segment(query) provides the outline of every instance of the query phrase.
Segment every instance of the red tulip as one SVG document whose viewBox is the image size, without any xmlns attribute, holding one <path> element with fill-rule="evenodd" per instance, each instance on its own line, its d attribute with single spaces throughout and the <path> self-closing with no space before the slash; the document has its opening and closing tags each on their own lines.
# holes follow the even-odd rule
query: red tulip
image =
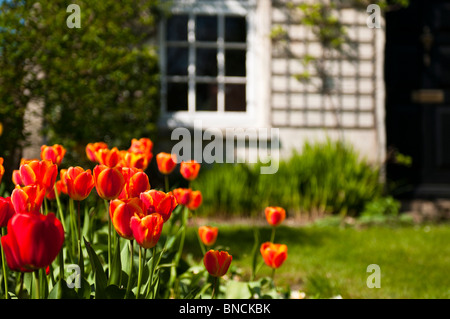
<svg viewBox="0 0 450 319">
<path fill-rule="evenodd" d="M 24 185 L 24 184 L 21 178 L 20 171 L 21 170 L 13 170 L 12 175 L 12 180 L 15 185 L 25 186 Z"/>
<path fill-rule="evenodd" d="M 102 148 L 95 152 L 96 158 L 99 164 L 104 165 L 108 167 L 113 167 L 117 166 L 120 162 L 122 157 L 120 151 L 115 147 L 111 149 L 103 148 Z"/>
<path fill-rule="evenodd" d="M 148 138 L 143 138 L 137 139 L 133 138 L 131 142 L 131 145 L 128 151 L 137 154 L 144 154 L 149 163 L 153 156 L 152 152 L 153 146 L 153 142 Z"/>
<path fill-rule="evenodd" d="M 1 156 L 0 159 L 0 183 L 1 183 L 3 176 L 5 172 L 5 170 L 3 164 L 4 160 Z"/>
<path fill-rule="evenodd" d="M 119 199 L 126 199 L 140 196 L 140 193 L 150 190 L 150 185 L 148 175 L 140 169 L 127 167 L 122 167 L 122 173 L 125 180 L 125 184 L 121 193 L 119 196 Z"/>
<path fill-rule="evenodd" d="M 132 198 L 123 200 L 117 199 L 110 201 L 109 212 L 112 223 L 115 229 L 120 236 L 127 239 L 133 239 L 133 234 L 130 224 L 132 216 L 144 216 L 144 210 L 143 205 L 139 198 Z"/>
<path fill-rule="evenodd" d="M 191 194 L 189 204 L 188 202 L 187 206 L 190 210 L 194 210 L 198 209 L 202 202 L 202 195 L 200 191 L 198 190 L 196 191 L 192 191 Z"/>
<path fill-rule="evenodd" d="M 32 185 L 21 187 L 18 184 L 11 194 L 11 199 L 14 209 L 16 213 L 39 213 L 40 208 L 42 204 L 45 194 L 45 189 L 44 189 L 37 185 Z"/>
<path fill-rule="evenodd" d="M 232 257 L 229 253 L 225 251 L 221 251 L 209 250 L 205 255 L 203 261 L 206 269 L 211 276 L 217 277 L 221 277 L 226 274 L 232 261 Z"/>
<path fill-rule="evenodd" d="M 273 226 L 277 226 L 285 219 L 286 215 L 286 213 L 284 209 L 280 207 L 276 207 L 270 206 L 272 207 L 266 207 L 265 212 L 265 216 L 268 223 Z"/>
<path fill-rule="evenodd" d="M 180 167 L 180 172 L 181 174 L 186 180 L 191 181 L 197 178 L 200 168 L 200 164 L 195 161 L 196 160 L 192 160 L 188 162 L 181 162 Z"/>
<path fill-rule="evenodd" d="M 275 244 L 270 242 L 266 242 L 261 245 L 260 250 L 260 251 L 265 263 L 270 267 L 275 269 L 280 267 L 286 259 L 287 257 L 287 251 L 288 249 L 286 245 L 282 244 Z"/>
<path fill-rule="evenodd" d="M 14 271 L 27 272 L 31 272 L 38 269 L 45 268 L 51 264 L 61 250 L 64 240 L 64 230 L 60 222 L 52 212 L 47 215 L 37 214 L 15 214 L 10 220 L 7 227 L 7 235 L 1 238 L 1 243 L 3 247 L 7 263 L 9 268 Z"/>
<path fill-rule="evenodd" d="M 6 227 L 8 222 L 12 217 L 15 213 L 14 207 L 11 200 L 11 197 L 5 197 L 7 198 L 0 197 L 0 228 L 2 227 Z"/>
<path fill-rule="evenodd" d="M 63 175 L 64 180 L 63 182 L 67 189 L 67 193 L 72 200 L 80 201 L 86 199 L 89 195 L 95 185 L 94 178 L 92 175 L 91 170 L 89 169 L 85 171 L 82 167 L 76 166 L 78 167 L 69 167 L 67 171 Z"/>
<path fill-rule="evenodd" d="M 177 188 L 172 190 L 172 192 L 175 197 L 177 201 L 177 203 L 182 205 L 187 206 L 191 200 L 191 194 L 192 190 L 188 188 Z"/>
<path fill-rule="evenodd" d="M 198 230 L 199 236 L 202 242 L 207 246 L 213 246 L 216 241 L 218 234 L 218 229 L 217 227 L 207 226 L 200 226 Z"/>
<path fill-rule="evenodd" d="M 98 194 L 102 199 L 109 200 L 117 199 L 122 191 L 125 184 L 125 180 L 120 168 L 115 167 L 111 168 L 104 165 L 98 165 L 93 169 L 95 185 Z"/>
<path fill-rule="evenodd" d="M 85 150 L 86 152 L 86 154 L 89 160 L 93 162 L 97 162 L 96 152 L 100 150 L 101 149 L 108 149 L 108 145 L 106 143 L 102 142 L 97 142 L 95 143 L 88 143 Z"/>
<path fill-rule="evenodd" d="M 56 144 L 52 146 L 41 145 L 41 153 L 40 155 L 42 160 L 50 160 L 53 164 L 60 165 L 65 155 L 66 151 L 66 149 L 62 146 L 58 144 Z"/>
<path fill-rule="evenodd" d="M 120 166 L 125 167 L 135 168 L 145 170 L 147 169 L 149 162 L 148 157 L 144 154 L 135 153 L 131 152 L 123 152 L 121 161 L 119 164 Z"/>
<path fill-rule="evenodd" d="M 157 213 L 161 215 L 165 223 L 170 217 L 173 211 L 176 208 L 177 204 L 175 197 L 170 193 L 166 193 L 161 191 L 153 190 L 149 190 L 140 194 L 140 198 L 144 205 L 147 214 Z"/>
<path fill-rule="evenodd" d="M 130 225 L 132 232 L 133 236 L 138 244 L 143 248 L 148 249 L 154 247 L 157 243 L 160 237 L 162 230 L 164 221 L 162 216 L 157 213 L 155 213 L 141 217 L 135 214 L 131 219 Z"/>
<path fill-rule="evenodd" d="M 161 173 L 167 175 L 171 173 L 174 169 L 176 165 L 176 155 L 163 152 L 157 154 L 156 158 L 158 169 Z"/>
<path fill-rule="evenodd" d="M 53 163 L 49 160 L 45 160 L 39 161 L 35 160 L 25 164 L 21 165 L 19 169 L 20 171 L 21 180 L 25 186 L 36 184 L 44 188 L 46 192 L 49 192 L 54 186 L 58 172 L 57 165 Z"/>
</svg>

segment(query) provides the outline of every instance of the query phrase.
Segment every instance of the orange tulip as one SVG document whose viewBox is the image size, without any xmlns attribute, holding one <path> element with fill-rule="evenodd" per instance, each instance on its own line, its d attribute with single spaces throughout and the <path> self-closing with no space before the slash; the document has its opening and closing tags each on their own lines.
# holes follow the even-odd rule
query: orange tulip
<svg viewBox="0 0 450 319">
<path fill-rule="evenodd" d="M 200 191 L 198 190 L 196 191 L 192 191 L 191 194 L 189 204 L 188 202 L 187 206 L 190 210 L 194 210 L 198 209 L 202 202 L 202 195 Z"/>
<path fill-rule="evenodd" d="M 265 263 L 270 267 L 275 269 L 280 267 L 286 259 L 287 257 L 287 251 L 288 249 L 286 245 L 282 244 L 275 244 L 270 242 L 266 242 L 261 245 L 260 250 L 260 251 Z"/>
<path fill-rule="evenodd" d="M 189 203 L 191 199 L 191 189 L 185 188 L 177 188 L 172 191 L 177 201 L 177 203 L 182 205 L 187 206 Z"/>
<path fill-rule="evenodd" d="M 209 250 L 205 255 L 203 261 L 206 269 L 211 276 L 217 277 L 221 277 L 226 274 L 232 261 L 232 257 L 229 253 L 225 251 L 221 251 Z"/>
<path fill-rule="evenodd" d="M 134 238 L 139 245 L 144 248 L 147 249 L 154 247 L 157 243 L 160 237 L 162 230 L 164 221 L 162 216 L 157 213 L 155 213 L 141 217 L 137 215 L 131 216 L 130 226 Z"/>
<path fill-rule="evenodd" d="M 147 214 L 157 213 L 161 215 L 165 223 L 170 217 L 173 211 L 176 208 L 177 204 L 176 198 L 170 193 L 166 193 L 161 191 L 153 190 L 149 190 L 140 194 L 140 198 L 144 205 Z"/>
<path fill-rule="evenodd" d="M 122 152 L 121 162 L 119 164 L 120 166 L 125 167 L 135 168 L 145 170 L 147 169 L 149 162 L 148 157 L 144 154 L 142 154 L 130 152 L 124 151 L 126 152 Z"/>
<path fill-rule="evenodd" d="M 99 164 L 104 165 L 109 167 L 113 167 L 117 166 L 120 162 L 122 157 L 120 152 L 117 147 L 110 149 L 105 148 L 101 148 L 95 152 L 96 158 Z"/>
<path fill-rule="evenodd" d="M 123 200 L 117 199 L 110 201 L 109 212 L 112 223 L 115 229 L 120 236 L 127 239 L 133 239 L 133 233 L 130 225 L 132 216 L 144 216 L 144 210 L 143 205 L 139 198 L 132 198 Z"/>
<path fill-rule="evenodd" d="M 15 185 L 25 186 L 24 185 L 24 184 L 21 178 L 20 171 L 21 170 L 13 170 L 12 175 L 12 180 Z"/>
<path fill-rule="evenodd" d="M 5 197 L 7 198 L 0 197 L 0 227 L 6 227 L 9 221 L 15 213 L 14 207 L 11 200 L 11 197 Z"/>
<path fill-rule="evenodd" d="M 191 181 L 196 179 L 198 175 L 200 168 L 200 164 L 195 161 L 196 160 L 192 160 L 188 162 L 181 162 L 180 167 L 180 172 L 181 174 L 186 180 Z"/>
<path fill-rule="evenodd" d="M 98 142 L 94 143 L 88 143 L 85 148 L 86 154 L 89 160 L 93 162 L 97 162 L 96 152 L 100 150 L 101 149 L 108 149 L 108 145 L 106 143 L 102 142 Z"/>
<path fill-rule="evenodd" d="M 152 152 L 153 146 L 153 142 L 148 138 L 140 138 L 139 140 L 135 138 L 133 138 L 131 142 L 131 145 L 128 151 L 137 154 L 143 154 L 148 158 L 146 159 L 150 162 L 153 156 Z"/>
<path fill-rule="evenodd" d="M 161 152 L 157 154 L 156 158 L 158 169 L 161 173 L 167 175 L 171 173 L 174 169 L 176 165 L 176 155 L 163 152 Z"/>
<path fill-rule="evenodd" d="M 269 206 L 271 207 L 266 207 L 265 212 L 265 216 L 268 223 L 273 226 L 277 226 L 284 220 L 286 216 L 286 212 L 283 208 L 279 207 Z"/>
<path fill-rule="evenodd" d="M 46 192 L 51 191 L 54 186 L 58 172 L 57 165 L 53 163 L 49 160 L 45 160 L 39 161 L 35 160 L 28 163 L 21 165 L 19 169 L 20 173 L 20 178 L 25 186 L 36 184 L 44 188 Z"/>
<path fill-rule="evenodd" d="M 31 185 L 22 187 L 17 185 L 13 191 L 12 190 L 11 199 L 14 209 L 16 213 L 38 213 L 44 199 L 45 193 L 45 189 L 44 189 L 37 185 Z"/>
<path fill-rule="evenodd" d="M 200 226 L 198 230 L 199 236 L 202 242 L 207 246 L 213 246 L 216 241 L 218 234 L 218 229 L 217 227 L 207 226 Z"/>
<path fill-rule="evenodd" d="M 78 167 L 69 167 L 67 171 L 63 176 L 64 180 L 63 182 L 67 189 L 67 193 L 72 200 L 80 201 L 86 199 L 95 185 L 94 178 L 92 175 L 91 170 L 89 169 L 85 171 L 82 167 L 76 166 Z"/>
<path fill-rule="evenodd" d="M 53 164 L 60 165 L 66 153 L 66 149 L 62 146 L 58 144 L 55 144 L 52 146 L 41 145 L 41 153 L 40 155 L 42 160 L 50 160 Z"/>
<path fill-rule="evenodd" d="M 1 156 L 0 159 L 0 183 L 1 183 L 3 176 L 5 172 L 5 170 L 3 164 L 4 160 Z"/>
<path fill-rule="evenodd" d="M 150 185 L 148 175 L 140 169 L 127 167 L 122 167 L 122 173 L 124 177 L 125 181 L 124 187 L 120 195 L 119 194 L 119 199 L 126 199 L 140 196 L 140 193 L 150 190 Z"/>
<path fill-rule="evenodd" d="M 122 191 L 125 184 L 125 180 L 120 168 L 115 167 L 111 168 L 104 165 L 96 165 L 93 171 L 95 186 L 98 194 L 102 199 L 109 200 L 117 199 Z"/>
</svg>

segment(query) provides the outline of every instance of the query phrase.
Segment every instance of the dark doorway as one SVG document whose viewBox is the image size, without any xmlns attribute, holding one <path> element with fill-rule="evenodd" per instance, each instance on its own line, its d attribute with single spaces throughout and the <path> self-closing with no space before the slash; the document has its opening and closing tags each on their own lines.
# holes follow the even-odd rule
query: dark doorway
<svg viewBox="0 0 450 319">
<path fill-rule="evenodd" d="M 386 85 L 386 130 L 388 151 L 393 150 L 412 157 L 412 165 L 408 167 L 390 161 L 387 165 L 387 178 L 402 187 L 397 187 L 398 195 L 410 197 L 450 197 L 450 1 L 428 0 L 410 0 L 410 5 L 406 8 L 386 13 L 385 81 Z"/>
</svg>

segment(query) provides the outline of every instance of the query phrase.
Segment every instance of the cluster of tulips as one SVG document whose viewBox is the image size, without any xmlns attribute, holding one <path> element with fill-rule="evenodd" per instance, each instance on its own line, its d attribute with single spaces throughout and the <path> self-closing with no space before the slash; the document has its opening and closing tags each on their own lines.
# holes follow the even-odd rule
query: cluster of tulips
<svg viewBox="0 0 450 319">
<path fill-rule="evenodd" d="M 176 155 L 163 152 L 156 154 L 157 169 L 165 178 L 165 190 L 152 189 L 146 170 L 152 158 L 153 143 L 149 138 L 132 139 L 129 150 L 110 149 L 104 142 L 90 143 L 86 146 L 86 157 L 96 165 L 92 170 L 76 166 L 65 169 L 60 167 L 66 152 L 62 145 L 42 146 L 40 158 L 31 160 L 22 159 L 19 169 L 13 171 L 12 180 L 15 185 L 10 197 L 0 197 L 0 213 L 2 268 L 5 298 L 8 298 L 8 270 L 22 274 L 33 273 L 35 281 L 35 298 L 46 298 L 50 287 L 58 287 L 64 279 L 64 263 L 68 261 L 78 265 L 83 276 L 85 266 L 83 248 L 87 251 L 95 276 L 95 283 L 99 286 L 116 285 L 121 288 L 123 273 L 121 258 L 120 238 L 127 240 L 129 245 L 129 263 L 128 280 L 123 298 L 154 298 L 158 296 L 161 281 L 158 277 L 163 266 L 171 269 L 167 285 L 172 293 L 166 297 L 176 296 L 177 269 L 182 255 L 189 216 L 202 204 L 202 192 L 191 189 L 191 182 L 197 178 L 201 165 L 195 161 L 181 162 L 179 166 L 180 175 L 188 182 L 189 187 L 171 189 L 168 177 L 178 165 Z M 107 237 L 107 259 L 102 263 L 92 246 L 82 235 L 81 202 L 85 201 L 94 189 L 99 199 L 103 200 L 108 219 Z M 214 279 L 211 298 L 215 297 L 217 280 L 226 274 L 233 258 L 228 252 L 210 249 L 215 244 L 218 234 L 218 228 L 202 224 L 197 233 L 203 256 L 203 266 Z M 273 226 L 271 241 L 261 244 L 260 252 L 265 263 L 274 270 L 280 266 L 287 257 L 287 246 L 274 243 L 275 229 L 285 218 L 286 212 L 280 207 L 267 207 L 265 212 L 268 223 Z M 134 242 L 138 243 L 139 261 L 136 287 L 133 286 L 133 279 Z M 160 265 L 161 259 L 173 244 L 175 237 L 178 244 L 170 264 Z M 178 225 L 171 218 L 176 208 L 181 206 Z M 165 224 L 167 228 L 167 238 L 164 244 L 158 245 Z M 143 282 L 144 265 L 150 264 L 147 282 Z M 0 183 L 4 174 L 3 159 L 0 157 Z M 95 287 L 95 297 L 103 298 L 101 287 Z M 64 206 L 60 198 L 67 194 L 68 204 Z M 54 272 L 59 267 L 59 280 L 55 279 Z M 146 259 L 147 250 L 151 250 L 151 259 Z M 50 211 L 50 207 L 56 208 L 56 213 Z M 66 256 L 62 251 L 66 244 Z M 88 289 L 87 297 L 92 292 Z"/>
</svg>

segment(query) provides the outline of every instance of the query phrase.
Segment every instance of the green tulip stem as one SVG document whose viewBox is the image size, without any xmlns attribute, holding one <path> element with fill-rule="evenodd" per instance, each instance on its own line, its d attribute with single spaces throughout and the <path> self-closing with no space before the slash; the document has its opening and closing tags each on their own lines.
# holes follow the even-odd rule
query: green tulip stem
<svg viewBox="0 0 450 319">
<path fill-rule="evenodd" d="M 218 277 L 214 277 L 213 289 L 212 292 L 211 299 L 215 299 L 216 297 L 216 291 L 219 278 Z"/>
<path fill-rule="evenodd" d="M 272 271 L 271 278 L 274 283 L 274 280 L 276 268 L 272 268 Z"/>
<path fill-rule="evenodd" d="M 36 299 L 40 299 L 40 291 L 39 270 L 35 270 L 34 273 L 35 281 L 35 285 Z"/>
<path fill-rule="evenodd" d="M 272 227 L 271 237 L 270 242 L 273 243 L 274 243 L 275 237 L 276 227 Z"/>
<path fill-rule="evenodd" d="M 169 182 L 169 177 L 166 173 L 164 176 L 165 180 L 165 191 L 166 193 L 170 191 Z"/>
<path fill-rule="evenodd" d="M 65 223 L 65 218 L 64 220 L 63 212 L 59 196 L 56 184 L 55 182 L 54 188 L 55 196 L 57 204 L 59 217 L 60 217 L 60 220 L 63 226 L 64 230 L 67 230 Z"/>
<path fill-rule="evenodd" d="M 5 299 L 8 299 L 8 289 L 7 274 L 5 257 L 4 250 L 3 251 L 1 244 L 0 247 L 1 252 L 2 264 L 3 278 L 5 293 Z M 3 226 L 1 231 L 3 232 L 0 234 L 4 236 L 6 234 L 6 230 Z"/>
<path fill-rule="evenodd" d="M 142 282 L 143 264 L 145 262 L 146 258 L 146 251 L 148 250 L 141 248 L 143 247 L 139 247 L 139 264 L 138 281 L 136 295 L 136 299 L 139 299 L 140 295 L 141 286 Z M 142 250 L 144 250 L 143 255 L 142 257 Z"/>
<path fill-rule="evenodd" d="M 128 295 L 131 290 L 132 277 L 133 273 L 133 240 L 129 240 L 130 256 L 130 267 L 128 281 L 127 288 L 125 296 L 125 299 L 127 299 Z"/>
<path fill-rule="evenodd" d="M 108 266 L 110 277 L 111 275 L 111 269 L 112 261 L 111 263 L 112 253 L 112 248 L 111 244 L 112 238 L 112 230 L 111 219 L 109 215 L 109 204 L 107 200 L 105 198 L 104 202 L 107 216 L 108 220 Z"/>
</svg>

